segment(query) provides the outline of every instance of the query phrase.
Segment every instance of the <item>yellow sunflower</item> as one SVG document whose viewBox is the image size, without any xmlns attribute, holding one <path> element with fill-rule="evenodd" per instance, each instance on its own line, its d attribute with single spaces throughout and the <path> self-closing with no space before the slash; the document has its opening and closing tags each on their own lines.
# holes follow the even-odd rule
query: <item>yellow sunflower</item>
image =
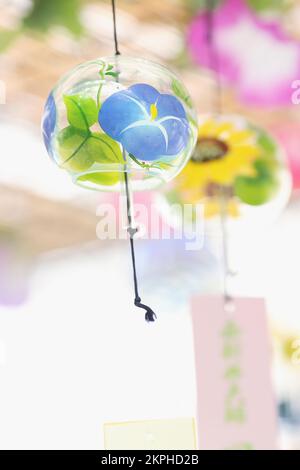
<svg viewBox="0 0 300 470">
<path fill-rule="evenodd" d="M 191 159 L 176 180 L 176 186 L 183 198 L 184 202 L 197 203 L 202 198 L 205 205 L 205 213 L 206 217 L 211 217 L 219 213 L 219 193 L 218 188 L 230 188 L 237 176 L 246 175 L 250 176 L 255 174 L 253 163 L 259 155 L 260 149 L 256 142 L 256 133 L 250 129 L 240 128 L 235 122 L 207 119 L 199 127 L 197 146 Z M 228 213 L 232 216 L 238 216 L 238 208 L 235 202 L 229 195 L 227 209 Z"/>
<path fill-rule="evenodd" d="M 231 185 L 237 176 L 244 175 L 251 175 L 255 174 L 253 167 L 253 161 L 258 157 L 260 149 L 256 142 L 255 133 L 250 129 L 239 129 L 233 122 L 220 122 L 209 119 L 204 122 L 199 128 L 197 145 L 193 156 L 180 175 L 178 182 L 183 189 L 188 188 L 203 187 L 211 183 L 214 183 L 225 186 Z"/>
</svg>

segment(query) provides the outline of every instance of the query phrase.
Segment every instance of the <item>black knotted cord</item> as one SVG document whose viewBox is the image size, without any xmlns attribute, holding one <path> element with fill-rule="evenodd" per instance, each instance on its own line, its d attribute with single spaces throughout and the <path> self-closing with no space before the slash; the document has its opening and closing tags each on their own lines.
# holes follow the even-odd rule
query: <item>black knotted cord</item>
<svg viewBox="0 0 300 470">
<path fill-rule="evenodd" d="M 216 6 L 216 0 L 206 0 L 206 39 L 209 47 L 210 59 L 210 68 L 215 72 L 216 78 L 216 90 L 214 108 L 214 113 L 218 115 L 222 115 L 222 85 L 221 80 L 219 58 L 215 43 L 215 17 L 214 13 Z M 231 305 L 232 298 L 229 293 L 228 284 L 228 278 L 235 274 L 230 270 L 229 259 L 229 248 L 227 228 L 227 211 L 228 195 L 226 189 L 222 185 L 220 192 L 219 200 L 220 208 L 221 236 L 222 235 L 223 269 L 223 285 L 224 301 L 225 309 L 230 303 Z"/>
<path fill-rule="evenodd" d="M 128 173 L 125 165 L 125 169 L 124 176 L 126 196 L 126 206 L 128 225 L 128 231 L 130 242 L 132 265 L 133 271 L 133 275 L 135 298 L 134 303 L 136 307 L 144 309 L 146 311 L 145 316 L 145 320 L 148 322 L 152 322 L 156 320 L 156 315 L 152 309 L 148 306 L 142 303 L 139 294 L 137 274 L 136 265 L 135 250 L 134 245 L 134 237 L 138 230 L 138 229 L 133 226 L 132 207 L 130 194 Z M 113 27 L 114 35 L 115 56 L 121 55 L 118 44 L 117 28 L 116 17 L 116 11 L 115 0 L 112 0 Z M 123 148 L 123 158 L 126 163 L 126 153 Z"/>
</svg>

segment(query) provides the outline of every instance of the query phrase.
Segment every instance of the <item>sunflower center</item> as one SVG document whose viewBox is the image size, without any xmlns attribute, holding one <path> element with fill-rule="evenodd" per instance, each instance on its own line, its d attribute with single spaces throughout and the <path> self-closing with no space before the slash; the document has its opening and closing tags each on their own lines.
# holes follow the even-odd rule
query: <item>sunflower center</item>
<svg viewBox="0 0 300 470">
<path fill-rule="evenodd" d="M 194 153 L 192 157 L 192 161 L 201 163 L 208 162 L 221 159 L 227 154 L 229 149 L 227 145 L 223 141 L 213 138 L 206 137 L 208 138 L 201 138 L 199 139 Z"/>
</svg>

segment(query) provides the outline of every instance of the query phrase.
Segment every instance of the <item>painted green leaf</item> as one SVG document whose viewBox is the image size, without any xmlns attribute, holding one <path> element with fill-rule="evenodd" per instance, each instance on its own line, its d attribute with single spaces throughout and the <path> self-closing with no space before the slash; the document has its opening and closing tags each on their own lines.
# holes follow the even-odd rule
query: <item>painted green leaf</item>
<svg viewBox="0 0 300 470">
<path fill-rule="evenodd" d="M 89 131 L 89 127 L 96 123 L 98 119 L 98 113 L 97 106 L 95 102 L 92 98 L 79 95 L 64 95 L 64 102 L 66 106 L 67 110 L 67 118 L 70 125 L 78 129 L 82 130 Z"/>
<path fill-rule="evenodd" d="M 97 163 L 118 163 L 124 163 L 124 162 L 121 150 L 117 142 L 107 135 L 99 132 L 94 132 L 96 133 L 91 133 L 90 137 L 87 143 L 89 153 Z"/>
<path fill-rule="evenodd" d="M 278 180 L 274 174 L 267 161 L 263 159 L 259 159 L 253 163 L 256 171 L 256 176 L 252 177 L 246 176 L 238 176 L 234 183 L 234 190 L 235 194 L 239 199 L 247 204 L 255 206 L 264 204 L 272 199 L 278 190 Z"/>
<path fill-rule="evenodd" d="M 120 178 L 120 173 L 118 172 L 95 172 L 97 171 L 83 175 L 78 178 L 78 182 L 90 182 L 97 185 L 111 186 L 118 183 Z"/>
<path fill-rule="evenodd" d="M 260 160 L 264 160 L 265 164 L 268 168 L 269 173 L 273 173 L 275 175 L 278 169 L 279 165 L 278 161 L 276 157 L 277 150 L 277 146 L 275 142 L 271 136 L 267 133 L 263 131 L 260 131 L 257 142 L 261 149 Z"/>
<path fill-rule="evenodd" d="M 192 108 L 192 102 L 190 97 L 182 85 L 179 80 L 174 79 L 172 82 L 172 89 L 175 95 L 179 98 L 183 100 L 189 108 Z"/>
<path fill-rule="evenodd" d="M 166 162 L 160 161 L 162 162 L 157 162 L 157 163 L 152 165 L 152 167 L 157 168 L 164 170 L 168 170 L 173 167 L 175 166 L 171 164 Z"/>
<path fill-rule="evenodd" d="M 93 163 L 108 164 L 120 164 L 124 163 L 122 153 L 118 144 L 107 135 L 99 132 L 93 133 L 78 129 L 72 126 L 68 126 L 58 134 L 58 144 L 57 148 L 60 158 L 62 168 L 76 172 L 84 172 L 91 169 Z M 89 182 L 100 185 L 114 185 L 119 181 L 120 175 L 120 171 L 95 171 L 79 176 L 78 182 Z"/>
<path fill-rule="evenodd" d="M 138 160 L 133 154 L 129 153 L 129 157 L 139 166 L 143 168 L 149 168 L 150 166 L 150 165 Z"/>
<path fill-rule="evenodd" d="M 258 137 L 258 143 L 263 149 L 266 153 L 270 154 L 275 155 L 276 151 L 276 145 L 273 139 L 266 133 L 262 131 L 261 131 Z"/>
<path fill-rule="evenodd" d="M 69 126 L 61 131 L 58 135 L 58 151 L 61 161 L 61 166 L 66 169 L 77 172 L 85 171 L 89 169 L 94 162 L 93 158 L 89 152 L 87 144 L 90 138 L 88 134 L 73 127 Z"/>
<path fill-rule="evenodd" d="M 106 72 L 105 75 L 115 77 L 113 78 L 117 78 L 119 76 L 119 72 Z"/>
</svg>

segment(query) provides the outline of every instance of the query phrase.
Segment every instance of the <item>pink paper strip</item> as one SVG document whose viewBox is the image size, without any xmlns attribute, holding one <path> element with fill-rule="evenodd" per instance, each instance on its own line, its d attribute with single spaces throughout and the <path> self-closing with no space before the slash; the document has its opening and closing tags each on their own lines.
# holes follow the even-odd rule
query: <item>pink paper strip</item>
<svg viewBox="0 0 300 470">
<path fill-rule="evenodd" d="M 230 312 L 224 310 L 223 298 L 219 296 L 205 297 L 198 296 L 192 299 L 192 315 L 194 334 L 197 385 L 198 433 L 199 449 L 204 450 L 238 449 L 253 450 L 276 449 L 276 406 L 272 388 L 270 366 L 270 344 L 268 334 L 265 306 L 263 299 L 238 298 L 234 299 L 234 311 Z"/>
</svg>

